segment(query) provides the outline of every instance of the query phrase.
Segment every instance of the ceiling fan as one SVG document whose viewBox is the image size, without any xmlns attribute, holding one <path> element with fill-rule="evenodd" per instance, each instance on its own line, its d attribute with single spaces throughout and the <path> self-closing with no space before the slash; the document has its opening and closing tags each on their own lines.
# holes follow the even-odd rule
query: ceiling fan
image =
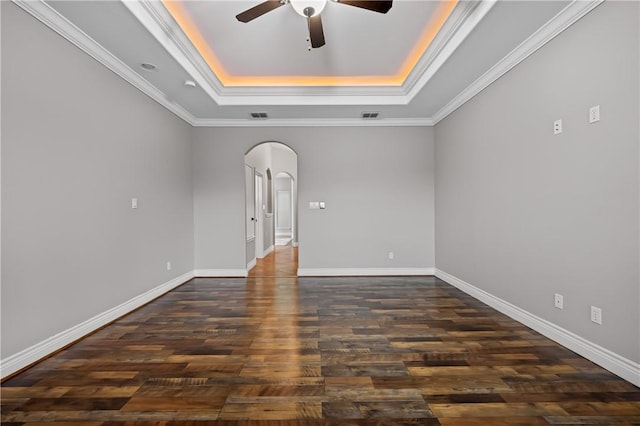
<svg viewBox="0 0 640 426">
<path fill-rule="evenodd" d="M 326 5 L 328 0 L 267 0 L 237 15 L 236 18 L 241 22 L 247 23 L 269 12 L 286 4 L 290 4 L 297 13 L 308 20 L 309 38 L 312 48 L 318 48 L 325 45 L 323 29 L 320 14 Z M 386 13 L 391 9 L 393 1 L 375 0 L 331 0 L 335 2 L 380 13 Z"/>
</svg>

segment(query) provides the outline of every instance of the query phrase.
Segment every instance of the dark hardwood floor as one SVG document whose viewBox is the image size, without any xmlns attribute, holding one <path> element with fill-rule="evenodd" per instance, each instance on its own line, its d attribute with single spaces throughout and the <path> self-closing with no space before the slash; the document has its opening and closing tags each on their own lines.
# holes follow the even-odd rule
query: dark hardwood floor
<svg viewBox="0 0 640 426">
<path fill-rule="evenodd" d="M 640 425 L 640 389 L 634 386 L 433 277 L 391 278 L 295 278 L 285 264 L 297 256 L 292 247 L 280 247 L 259 266 L 265 276 L 257 276 L 259 268 L 246 279 L 195 279 L 2 384 L 2 423 L 8 425 L 78 424 L 89 425 L 537 425 L 556 424 Z"/>
</svg>

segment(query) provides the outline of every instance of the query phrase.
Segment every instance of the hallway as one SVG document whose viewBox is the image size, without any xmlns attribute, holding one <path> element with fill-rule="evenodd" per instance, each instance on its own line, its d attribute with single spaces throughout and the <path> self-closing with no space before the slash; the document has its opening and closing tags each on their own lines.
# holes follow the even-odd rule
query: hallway
<svg viewBox="0 0 640 426">
<path fill-rule="evenodd" d="M 298 249 L 290 244 L 285 246 L 280 246 L 276 245 L 274 250 L 262 259 L 257 259 L 257 264 L 249 273 L 248 277 L 253 278 L 264 277 L 262 278 L 273 277 L 283 278 L 286 277 L 296 277 L 298 266 Z"/>
</svg>

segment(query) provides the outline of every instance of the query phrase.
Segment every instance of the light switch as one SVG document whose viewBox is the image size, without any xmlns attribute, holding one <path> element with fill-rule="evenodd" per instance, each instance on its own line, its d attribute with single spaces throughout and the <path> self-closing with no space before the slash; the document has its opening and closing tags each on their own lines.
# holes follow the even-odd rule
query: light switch
<svg viewBox="0 0 640 426">
<path fill-rule="evenodd" d="M 312 209 L 319 209 L 320 207 L 320 203 L 318 202 L 309 202 L 309 208 Z"/>
<path fill-rule="evenodd" d="M 600 107 L 601 106 L 597 105 L 592 107 L 589 110 L 589 123 L 594 123 L 600 121 Z"/>
<path fill-rule="evenodd" d="M 137 209 L 138 207 L 138 199 L 136 198 L 131 198 L 131 208 L 133 209 Z"/>
<path fill-rule="evenodd" d="M 326 205 L 325 207 L 325 202 L 319 202 L 319 208 L 321 209 L 325 209 Z"/>
</svg>

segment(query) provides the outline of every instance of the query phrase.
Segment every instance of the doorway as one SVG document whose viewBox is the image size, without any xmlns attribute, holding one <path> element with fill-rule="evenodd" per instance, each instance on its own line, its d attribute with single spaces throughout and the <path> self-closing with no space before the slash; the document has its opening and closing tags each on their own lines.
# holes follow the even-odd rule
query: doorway
<svg viewBox="0 0 640 426">
<path fill-rule="evenodd" d="M 245 215 L 247 219 L 246 248 L 247 274 L 253 276 L 263 268 L 254 268 L 267 261 L 275 265 L 281 261 L 287 263 L 285 275 L 297 274 L 297 249 L 298 243 L 297 210 L 297 154 L 290 147 L 278 142 L 265 142 L 255 146 L 246 153 L 244 158 L 246 174 L 245 178 L 246 194 Z"/>
<path fill-rule="evenodd" d="M 264 212 L 265 208 L 263 200 L 263 176 L 256 171 L 255 174 L 255 202 L 254 206 L 255 210 L 256 227 L 255 236 L 255 255 L 256 259 L 260 259 L 265 256 L 264 251 Z"/>
<path fill-rule="evenodd" d="M 276 246 L 286 246 L 293 241 L 295 219 L 294 217 L 293 198 L 294 182 L 292 177 L 288 173 L 281 172 L 276 175 L 274 186 L 275 188 L 275 234 L 276 238 L 275 242 Z"/>
</svg>

